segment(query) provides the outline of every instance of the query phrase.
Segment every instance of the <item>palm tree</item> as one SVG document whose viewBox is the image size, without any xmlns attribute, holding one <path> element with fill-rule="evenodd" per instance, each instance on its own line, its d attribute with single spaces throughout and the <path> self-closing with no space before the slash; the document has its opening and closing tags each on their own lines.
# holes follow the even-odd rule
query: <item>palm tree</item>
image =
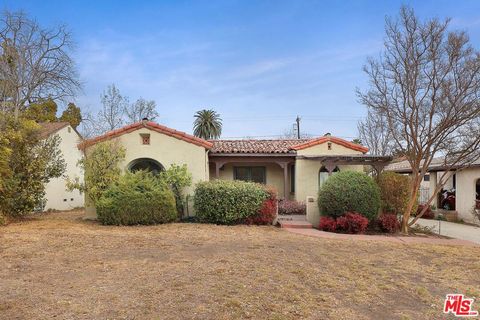
<svg viewBox="0 0 480 320">
<path fill-rule="evenodd" d="M 205 140 L 212 139 L 216 139 L 220 137 L 222 130 L 222 121 L 219 114 L 213 110 L 208 110 L 204 109 L 196 112 L 194 116 L 195 119 L 194 124 L 194 135 L 200 138 L 207 139 Z"/>
</svg>

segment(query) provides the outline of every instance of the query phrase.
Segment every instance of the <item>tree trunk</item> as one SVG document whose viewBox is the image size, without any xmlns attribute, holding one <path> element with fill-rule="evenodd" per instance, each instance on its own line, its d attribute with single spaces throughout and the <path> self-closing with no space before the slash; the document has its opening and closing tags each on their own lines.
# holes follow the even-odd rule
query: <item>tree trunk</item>
<svg viewBox="0 0 480 320">
<path fill-rule="evenodd" d="M 419 187 L 418 177 L 417 176 L 413 182 L 413 184 L 411 192 L 411 196 L 403 214 L 402 222 L 401 227 L 401 232 L 405 234 L 408 234 L 409 225 L 408 224 L 411 213 L 412 210 L 414 205 L 417 200 L 418 191 Z"/>
</svg>

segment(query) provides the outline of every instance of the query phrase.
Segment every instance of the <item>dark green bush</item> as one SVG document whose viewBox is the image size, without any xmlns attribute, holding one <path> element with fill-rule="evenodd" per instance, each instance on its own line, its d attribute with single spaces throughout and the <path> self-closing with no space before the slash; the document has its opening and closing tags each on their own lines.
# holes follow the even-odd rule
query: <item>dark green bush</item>
<svg viewBox="0 0 480 320">
<path fill-rule="evenodd" d="M 138 171 L 134 173 L 128 173 L 122 176 L 104 192 L 97 204 L 97 213 L 99 221 L 106 225 L 128 225 L 165 223 L 173 221 L 177 218 L 176 208 L 174 195 L 165 182 L 152 174 L 144 171 Z"/>
<path fill-rule="evenodd" d="M 324 184 L 319 193 L 318 201 L 320 212 L 324 215 L 336 218 L 342 216 L 345 212 L 354 211 L 359 213 L 371 220 L 377 216 L 380 205 L 380 193 L 379 188 L 373 179 L 364 173 L 349 171 L 343 171 L 332 175 Z"/>
<path fill-rule="evenodd" d="M 214 181 L 202 182 L 196 186 L 194 201 L 194 208 L 199 221 L 204 222 L 222 224 L 231 224 L 243 222 L 243 220 L 256 214 L 258 210 L 262 207 L 262 203 L 270 196 L 264 186 L 255 183 L 240 181 L 212 180 Z"/>
</svg>

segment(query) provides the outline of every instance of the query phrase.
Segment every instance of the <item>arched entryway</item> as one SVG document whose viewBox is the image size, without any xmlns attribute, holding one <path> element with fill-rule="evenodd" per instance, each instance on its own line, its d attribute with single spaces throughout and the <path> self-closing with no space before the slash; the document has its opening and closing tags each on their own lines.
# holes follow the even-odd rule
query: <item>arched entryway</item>
<svg viewBox="0 0 480 320">
<path fill-rule="evenodd" d="M 336 165 L 332 172 L 329 172 L 327 168 L 324 166 L 322 166 L 319 171 L 319 187 L 321 188 L 330 175 L 340 171 L 340 169 Z"/>
<path fill-rule="evenodd" d="M 164 168 L 162 164 L 155 160 L 150 158 L 140 158 L 132 161 L 128 166 L 128 170 L 132 172 L 138 171 L 139 170 L 143 170 L 151 172 L 156 175 L 157 174 L 158 174 L 165 169 Z"/>
</svg>

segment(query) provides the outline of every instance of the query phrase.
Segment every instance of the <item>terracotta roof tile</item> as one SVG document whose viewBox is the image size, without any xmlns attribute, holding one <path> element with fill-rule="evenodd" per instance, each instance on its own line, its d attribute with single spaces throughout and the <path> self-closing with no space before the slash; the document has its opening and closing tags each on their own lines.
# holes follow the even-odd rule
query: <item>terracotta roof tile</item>
<svg viewBox="0 0 480 320">
<path fill-rule="evenodd" d="M 187 142 L 209 149 L 212 147 L 212 143 L 203 139 L 190 135 L 180 131 L 175 130 L 151 121 L 145 122 L 141 121 L 141 122 L 134 123 L 115 130 L 110 131 L 104 134 L 84 141 L 78 145 L 78 149 L 83 149 L 94 144 L 114 138 L 122 135 L 142 128 L 146 128 Z"/>
<path fill-rule="evenodd" d="M 368 148 L 362 146 L 339 138 L 329 136 L 327 137 L 323 137 L 311 139 L 289 139 L 267 140 L 210 140 L 214 143 L 210 153 L 216 154 L 220 153 L 259 154 L 266 154 L 279 153 L 283 154 L 294 153 L 298 150 L 300 150 L 326 142 L 332 142 L 346 147 L 351 149 L 365 153 L 368 151 Z"/>
<path fill-rule="evenodd" d="M 210 153 L 260 153 L 264 154 L 277 153 L 292 153 L 292 147 L 301 143 L 307 142 L 309 139 L 280 139 L 276 140 L 210 140 L 214 143 Z"/>
</svg>

